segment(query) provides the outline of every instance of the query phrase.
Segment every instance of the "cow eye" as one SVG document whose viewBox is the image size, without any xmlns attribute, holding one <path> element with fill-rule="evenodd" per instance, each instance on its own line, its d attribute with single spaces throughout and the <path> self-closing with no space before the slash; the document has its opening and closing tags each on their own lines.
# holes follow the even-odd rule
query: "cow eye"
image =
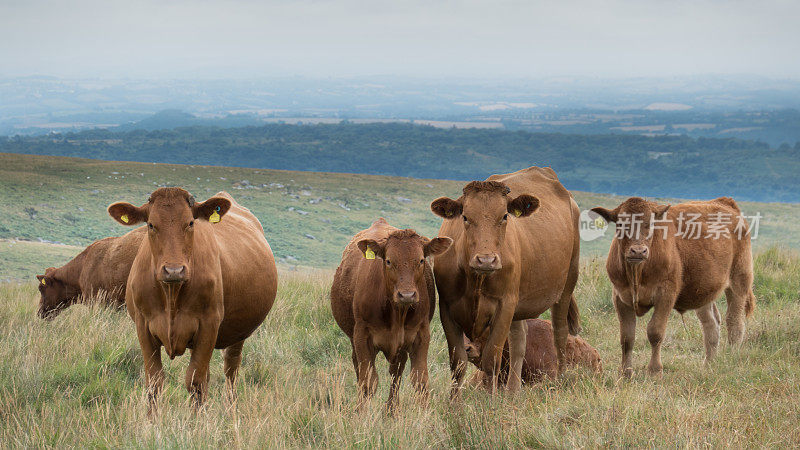
<svg viewBox="0 0 800 450">
<path fill-rule="evenodd" d="M 422 259 L 420 259 L 419 263 L 420 265 L 424 264 L 424 258 Z"/>
<path fill-rule="evenodd" d="M 508 217 L 508 216 L 507 212 L 506 215 L 505 213 L 502 219 L 503 222 L 507 221 Z"/>
<path fill-rule="evenodd" d="M 466 216 L 462 216 L 464 223 L 468 223 L 469 222 Z"/>
<path fill-rule="evenodd" d="M 390 266 L 391 264 L 390 260 L 387 259 L 385 262 L 386 264 L 386 266 Z"/>
<path fill-rule="evenodd" d="M 148 226 L 149 230 L 153 230 L 154 228 L 153 224 L 152 223 L 148 223 Z"/>
<path fill-rule="evenodd" d="M 190 221 L 188 225 L 189 227 L 193 227 L 194 223 L 193 219 L 192 221 Z"/>
</svg>

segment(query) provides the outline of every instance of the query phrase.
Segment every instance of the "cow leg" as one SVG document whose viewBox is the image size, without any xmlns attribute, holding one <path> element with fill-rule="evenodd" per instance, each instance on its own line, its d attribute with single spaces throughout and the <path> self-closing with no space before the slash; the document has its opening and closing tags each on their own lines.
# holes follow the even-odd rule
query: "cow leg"
<svg viewBox="0 0 800 450">
<path fill-rule="evenodd" d="M 398 350 L 393 360 L 390 364 L 389 371 L 392 378 L 389 395 L 386 406 L 387 413 L 393 415 L 398 403 L 397 394 L 401 385 L 402 376 L 408 357 L 408 353 L 403 350 Z"/>
<path fill-rule="evenodd" d="M 148 396 L 148 416 L 153 417 L 157 412 L 157 397 L 163 385 L 164 377 L 163 368 L 161 358 L 161 345 L 154 336 L 151 335 L 144 320 L 140 318 L 136 320 L 137 335 L 141 349 L 143 358 Z"/>
<path fill-rule="evenodd" d="M 482 348 L 481 357 L 481 369 L 491 377 L 492 391 L 499 385 L 503 350 L 508 339 L 517 302 L 516 299 L 505 298 L 500 303 L 500 308 L 495 317 L 489 333 L 489 337 Z"/>
<path fill-rule="evenodd" d="M 744 338 L 745 328 L 745 304 L 748 299 L 748 295 L 752 295 L 748 288 L 742 289 L 738 289 L 733 285 L 725 290 L 726 299 L 728 307 L 726 315 L 726 325 L 728 337 L 728 341 L 730 345 L 736 345 L 741 344 Z"/>
<path fill-rule="evenodd" d="M 613 301 L 618 317 L 620 328 L 620 341 L 622 354 L 621 365 L 621 375 L 626 378 L 630 378 L 633 373 L 632 357 L 635 339 L 636 322 L 637 320 L 633 307 L 622 302 L 616 291 L 613 291 Z"/>
<path fill-rule="evenodd" d="M 357 373 L 357 381 L 362 394 L 362 401 L 371 397 L 377 389 L 378 383 L 378 374 L 375 365 L 375 359 L 377 351 L 372 344 L 367 332 L 363 326 L 357 325 L 354 330 L 353 343 L 356 355 Z"/>
<path fill-rule="evenodd" d="M 661 348 L 666 330 L 668 319 L 674 303 L 665 299 L 660 299 L 655 302 L 653 314 L 647 326 L 647 334 L 651 347 L 651 359 L 648 368 L 649 375 L 659 375 L 663 372 L 663 368 L 661 360 Z"/>
<path fill-rule="evenodd" d="M 440 317 L 448 345 L 452 381 L 450 397 L 452 401 L 459 396 L 467 366 L 468 361 L 463 337 L 464 335 L 463 329 L 459 326 L 451 316 L 446 304 L 440 300 Z"/>
<path fill-rule="evenodd" d="M 228 347 L 223 350 L 224 362 L 224 370 L 226 378 L 226 384 L 232 399 L 235 398 L 235 385 L 236 379 L 242 358 L 242 350 L 244 341 L 241 341 Z"/>
<path fill-rule="evenodd" d="M 509 347 L 510 365 L 507 383 L 507 391 L 514 392 L 518 391 L 522 383 L 522 368 L 527 347 L 527 341 L 526 332 L 527 330 L 526 321 L 522 320 L 518 320 L 511 323 L 509 338 Z"/>
<path fill-rule="evenodd" d="M 697 316 L 702 326 L 705 349 L 705 363 L 708 364 L 714 359 L 718 347 L 720 330 L 720 324 L 718 321 L 716 307 L 714 302 L 713 302 L 695 310 Z"/>
<path fill-rule="evenodd" d="M 430 332 L 428 324 L 424 325 L 411 349 L 411 370 L 410 377 L 411 383 L 415 390 L 421 397 L 423 401 L 427 401 L 428 395 L 428 381 L 429 381 L 427 360 L 430 341 Z"/>
<path fill-rule="evenodd" d="M 203 403 L 207 395 L 209 374 L 209 364 L 216 344 L 219 322 L 214 322 L 201 322 L 195 338 L 194 347 L 191 351 L 191 359 L 185 375 L 185 385 L 192 398 L 192 403 L 195 408 L 199 408 Z"/>
<path fill-rule="evenodd" d="M 573 253 L 565 286 L 557 303 L 551 307 L 552 322 L 554 333 L 554 342 L 557 354 L 558 362 L 558 373 L 561 374 L 566 368 L 566 349 L 567 339 L 569 332 L 569 312 L 573 297 L 574 290 L 577 283 L 579 272 L 579 250 L 580 240 L 577 234 L 573 249 Z M 580 324 L 575 322 L 574 326 L 576 330 L 580 328 Z M 579 317 L 573 318 L 579 323 Z"/>
</svg>

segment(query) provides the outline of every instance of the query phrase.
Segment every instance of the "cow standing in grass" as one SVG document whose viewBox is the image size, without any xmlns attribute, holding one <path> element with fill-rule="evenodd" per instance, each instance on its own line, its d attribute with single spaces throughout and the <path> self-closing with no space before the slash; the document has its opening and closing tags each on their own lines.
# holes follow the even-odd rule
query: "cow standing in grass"
<svg viewBox="0 0 800 450">
<path fill-rule="evenodd" d="M 331 305 L 335 320 L 351 341 L 353 362 L 359 387 L 364 398 L 373 396 L 378 384 L 378 376 L 375 366 L 375 357 L 380 350 L 389 361 L 392 380 L 387 408 L 393 410 L 403 371 L 409 356 L 411 360 L 411 381 L 415 389 L 423 395 L 427 395 L 428 387 L 427 357 L 430 339 L 430 322 L 435 310 L 435 288 L 431 267 L 425 258 L 445 251 L 453 242 L 448 238 L 426 239 L 412 230 L 398 230 L 381 218 L 373 223 L 371 227 L 356 234 L 344 250 L 341 263 L 337 269 L 331 289 Z"/>
<path fill-rule="evenodd" d="M 491 377 L 495 386 L 499 374 L 503 349 L 508 339 L 510 350 L 510 376 L 506 387 L 514 392 L 522 385 L 521 372 L 526 349 L 525 319 L 536 318 L 548 309 L 552 311 L 555 344 L 560 371 L 565 367 L 564 355 L 568 332 L 577 333 L 579 329 L 579 316 L 573 293 L 579 270 L 579 210 L 570 193 L 561 185 L 553 169 L 533 167 L 510 174 L 493 175 L 486 181 L 474 181 L 464 187 L 462 196 L 456 200 L 444 197 L 436 200 L 431 204 L 432 211 L 444 219 L 439 235 L 451 237 L 454 242 L 450 250 L 436 257 L 433 264 L 440 298 L 440 315 L 447 339 L 454 382 L 452 396 L 458 396 L 467 362 L 463 336 L 481 345 L 480 368 Z"/>
<path fill-rule="evenodd" d="M 674 309 L 681 313 L 693 309 L 702 325 L 707 363 L 713 359 L 719 342 L 720 318 L 715 302 L 724 290 L 728 306 L 726 319 L 729 343 L 736 344 L 742 343 L 745 330 L 745 318 L 751 314 L 755 306 L 755 298 L 752 290 L 753 270 L 749 229 L 734 199 L 724 197 L 709 201 L 695 201 L 674 205 L 662 205 L 633 196 L 612 210 L 599 207 L 591 209 L 608 221 L 616 223 L 617 232 L 610 248 L 606 266 L 613 288 L 613 301 L 619 318 L 622 353 L 621 372 L 629 378 L 632 374 L 632 354 L 637 316 L 642 316 L 652 308 L 654 312 L 647 326 L 647 334 L 652 350 L 648 371 L 652 374 L 660 374 L 663 369 L 660 352 L 670 312 Z"/>
<path fill-rule="evenodd" d="M 37 275 L 41 297 L 38 312 L 39 316 L 46 319 L 52 319 L 69 306 L 84 300 L 96 299 L 106 305 L 120 307 L 124 305 L 127 280 L 135 257 L 146 232 L 145 227 L 140 227 L 120 237 L 111 237 L 99 240 L 90 245 L 64 266 L 57 268 L 51 267 L 46 269 L 44 275 Z"/>
<path fill-rule="evenodd" d="M 264 236 L 261 224 L 250 211 L 236 203 L 229 194 L 222 192 L 198 204 L 187 191 L 179 188 L 161 188 L 152 193 L 147 203 L 139 207 L 126 203 L 113 203 L 108 209 L 110 215 L 124 226 L 147 222 L 147 236 L 140 246 L 128 279 L 126 305 L 136 327 L 144 361 L 151 411 L 164 380 L 161 359 L 162 345 L 171 359 L 191 348 L 191 358 L 185 377 L 185 384 L 196 406 L 201 405 L 207 394 L 210 359 L 215 348 L 224 349 L 224 370 L 229 388 L 233 391 L 237 371 L 240 365 L 243 343 L 263 321 L 273 304 L 277 287 L 277 272 L 272 252 Z"/>
</svg>

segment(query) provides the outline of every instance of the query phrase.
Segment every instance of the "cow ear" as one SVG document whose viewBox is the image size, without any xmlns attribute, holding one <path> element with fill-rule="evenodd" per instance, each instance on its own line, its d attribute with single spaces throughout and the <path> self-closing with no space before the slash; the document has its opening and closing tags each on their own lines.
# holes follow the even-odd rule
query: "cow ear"
<svg viewBox="0 0 800 450">
<path fill-rule="evenodd" d="M 433 255 L 437 255 L 442 253 L 449 249 L 452 243 L 452 239 L 448 237 L 439 237 L 432 239 L 424 245 L 424 256 L 427 257 Z"/>
<path fill-rule="evenodd" d="M 508 212 L 512 214 L 516 217 L 526 217 L 533 213 L 539 206 L 539 201 L 537 197 L 527 194 L 523 194 L 509 201 L 507 207 Z"/>
<path fill-rule="evenodd" d="M 366 259 L 374 259 L 378 257 L 382 259 L 384 258 L 384 252 L 385 248 L 381 244 L 376 241 L 372 239 L 361 239 L 357 244 L 359 249 Z"/>
<path fill-rule="evenodd" d="M 201 203 L 197 203 L 192 207 L 194 219 L 203 219 L 213 223 L 219 222 L 223 216 L 227 213 L 231 206 L 230 200 L 220 197 L 212 197 Z"/>
<path fill-rule="evenodd" d="M 441 217 L 447 219 L 453 218 L 461 214 L 463 206 L 460 200 L 453 200 L 447 197 L 442 197 L 435 200 L 430 205 L 432 212 Z"/>
<path fill-rule="evenodd" d="M 669 205 L 659 206 L 656 210 L 656 215 L 657 217 L 666 218 L 666 216 L 665 216 L 671 205 L 667 204 Z"/>
<path fill-rule="evenodd" d="M 44 285 L 45 283 L 46 285 L 45 276 L 46 275 L 36 275 L 36 278 L 39 282 L 40 283 Z"/>
<path fill-rule="evenodd" d="M 144 207 L 137 207 L 129 203 L 121 202 L 112 204 L 108 208 L 108 212 L 111 217 L 121 224 L 130 226 L 147 221 L 147 213 Z"/>
<path fill-rule="evenodd" d="M 618 219 L 618 213 L 616 209 L 612 210 L 607 209 L 602 207 L 596 207 L 591 209 L 591 210 L 599 215 L 608 222 L 616 222 Z"/>
</svg>

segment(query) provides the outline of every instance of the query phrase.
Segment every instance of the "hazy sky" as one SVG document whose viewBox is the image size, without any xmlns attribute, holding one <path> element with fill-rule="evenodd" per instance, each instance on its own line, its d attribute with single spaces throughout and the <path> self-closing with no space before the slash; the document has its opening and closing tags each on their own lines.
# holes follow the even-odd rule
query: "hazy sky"
<svg viewBox="0 0 800 450">
<path fill-rule="evenodd" d="M 733 1 L 709 0 L 578 0 L 412 1 L 301 0 L 297 1 L 215 0 L 74 0 L 64 1 L 0 0 L 0 75 L 50 74 L 65 76 L 172 76 L 245 77 L 268 75 L 344 76 L 388 74 L 430 76 L 534 76 L 563 75 L 642 76 L 745 73 L 800 78 L 800 0 Z"/>
</svg>

